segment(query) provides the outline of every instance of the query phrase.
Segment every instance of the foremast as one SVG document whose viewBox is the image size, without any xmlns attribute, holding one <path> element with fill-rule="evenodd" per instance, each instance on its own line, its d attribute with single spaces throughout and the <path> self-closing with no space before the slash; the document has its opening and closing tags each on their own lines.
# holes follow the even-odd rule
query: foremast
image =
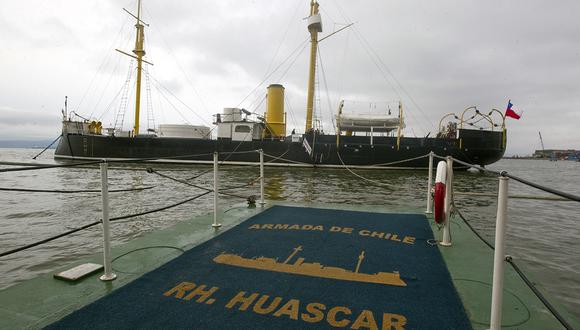
<svg viewBox="0 0 580 330">
<path fill-rule="evenodd" d="M 308 18 L 308 27 L 311 37 L 310 63 L 309 68 L 309 75 L 307 95 L 307 107 L 305 131 L 306 133 L 312 129 L 314 100 L 315 87 L 316 67 L 316 61 L 318 45 L 318 33 L 322 31 L 322 24 L 320 15 L 318 10 L 319 6 L 317 0 L 311 0 L 311 8 L 310 15 Z"/>
</svg>

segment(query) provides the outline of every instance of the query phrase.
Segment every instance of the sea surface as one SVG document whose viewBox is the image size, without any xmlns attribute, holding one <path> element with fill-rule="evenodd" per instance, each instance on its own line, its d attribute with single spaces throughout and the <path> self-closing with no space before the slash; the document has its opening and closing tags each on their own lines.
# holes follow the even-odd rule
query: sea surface
<svg viewBox="0 0 580 330">
<path fill-rule="evenodd" d="M 507 250 L 541 290 L 554 302 L 564 307 L 580 320 L 580 206 L 577 202 L 524 199 L 510 199 L 508 210 Z M 340 169 L 322 169 L 266 168 L 266 198 L 279 201 L 391 206 L 395 208 L 425 209 L 427 171 L 356 171 L 359 175 L 387 185 L 374 185 Z M 62 194 L 0 191 L 0 252 L 10 250 L 72 229 L 99 219 L 101 210 L 100 193 Z M 31 249 L 0 258 L 0 288 L 7 287 L 63 266 L 80 258 L 100 251 L 102 242 L 100 226 L 91 228 Z M 110 190 L 154 186 L 147 190 L 111 194 L 111 217 L 136 213 L 165 206 L 186 199 L 202 191 L 145 171 L 145 165 L 128 165 L 112 165 L 109 174 Z M 484 237 L 493 242 L 497 197 L 460 195 L 460 192 L 497 194 L 498 178 L 494 175 L 468 171 L 455 173 L 456 205 Z M 100 173 L 97 167 L 89 168 L 70 167 L 29 171 L 0 173 L 0 187 L 57 190 L 100 190 Z M 497 170 L 505 170 L 516 176 L 580 196 L 580 162 L 562 161 L 505 159 L 488 167 Z M 129 241 L 146 233 L 168 227 L 178 222 L 213 211 L 211 194 L 192 202 L 164 211 L 113 224 L 113 246 Z M 236 167 L 222 166 L 220 179 L 224 186 L 242 185 L 255 179 L 259 175 L 257 167 Z M 148 165 L 169 176 L 182 179 L 206 172 L 212 168 L 205 166 L 154 165 Z M 31 158 L 41 150 L 35 149 L 0 149 L 0 162 L 33 162 Z M 510 195 L 548 196 L 546 193 L 510 180 Z M 232 190 L 231 193 L 244 196 L 259 195 L 259 184 L 247 188 Z M 211 188 L 213 174 L 207 173 L 194 182 Z M 54 163 L 53 150 L 49 150 L 35 161 L 41 163 Z M 225 197 L 220 201 L 224 205 L 231 205 L 244 201 L 235 197 Z"/>
</svg>

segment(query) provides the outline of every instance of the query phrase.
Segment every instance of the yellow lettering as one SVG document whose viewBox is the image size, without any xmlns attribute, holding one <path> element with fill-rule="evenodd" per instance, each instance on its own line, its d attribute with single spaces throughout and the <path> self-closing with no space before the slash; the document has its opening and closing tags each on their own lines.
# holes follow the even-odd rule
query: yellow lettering
<svg viewBox="0 0 580 330">
<path fill-rule="evenodd" d="M 405 236 L 403 239 L 403 243 L 412 244 L 414 244 L 415 241 L 415 237 L 413 237 Z"/>
<path fill-rule="evenodd" d="M 300 226 L 296 224 L 295 224 L 291 226 L 287 229 L 294 230 L 299 230 L 300 228 Z"/>
<path fill-rule="evenodd" d="M 302 228 L 302 230 L 310 230 L 314 227 L 311 225 L 303 225 Z"/>
<path fill-rule="evenodd" d="M 253 312 L 260 314 L 268 314 L 272 312 L 280 303 L 282 299 L 281 297 L 275 297 L 272 301 L 268 307 L 263 307 L 263 304 L 269 299 L 269 295 L 264 295 L 260 297 L 260 298 L 256 303 L 253 308 Z"/>
<path fill-rule="evenodd" d="M 329 231 L 332 232 L 339 232 L 341 231 L 341 227 L 333 226 L 332 226 Z"/>
<path fill-rule="evenodd" d="M 402 240 L 398 238 L 398 235 L 394 234 L 396 235 L 392 235 L 391 240 L 400 242 Z"/>
<path fill-rule="evenodd" d="M 336 317 L 338 313 L 342 313 L 346 315 L 348 315 L 352 314 L 351 310 L 349 308 L 345 307 L 338 306 L 331 309 L 330 309 L 327 315 L 327 321 L 331 326 L 338 327 L 346 327 L 350 322 L 351 321 L 345 318 L 339 321 L 336 318 Z"/>
<path fill-rule="evenodd" d="M 200 303 L 203 302 L 209 298 L 214 292 L 218 290 L 218 287 L 212 287 L 212 288 L 208 290 L 204 290 L 206 287 L 206 285 L 200 285 L 193 291 L 187 295 L 184 299 L 185 300 L 190 300 L 198 295 L 199 297 L 196 301 Z"/>
<path fill-rule="evenodd" d="M 189 291 L 193 290 L 196 286 L 196 284 L 189 282 L 183 282 L 168 291 L 164 293 L 164 296 L 171 296 L 175 294 L 175 298 L 179 298 L 180 299 Z"/>
<path fill-rule="evenodd" d="M 361 230 L 360 232 L 359 230 L 359 235 L 364 236 L 369 236 L 371 232 L 368 230 Z"/>
<path fill-rule="evenodd" d="M 371 237 L 376 237 L 383 238 L 385 234 L 384 232 L 379 232 L 373 231 L 370 236 Z"/>
<path fill-rule="evenodd" d="M 390 329 L 399 330 L 405 330 L 404 326 L 405 326 L 407 322 L 407 318 L 405 316 L 397 314 L 385 313 L 384 312 L 383 317 L 382 330 L 392 330 Z"/>
<path fill-rule="evenodd" d="M 251 225 L 248 229 L 260 229 L 260 225 L 258 224 L 253 224 L 255 225 Z"/>
<path fill-rule="evenodd" d="M 314 227 L 313 230 L 323 231 L 324 229 L 322 225 L 318 225 Z"/>
<path fill-rule="evenodd" d="M 378 330 L 378 327 L 372 312 L 368 310 L 363 310 L 359 315 L 353 324 L 351 328 L 357 330 L 355 329 L 360 329 L 361 327 L 374 330 Z"/>
<path fill-rule="evenodd" d="M 295 299 L 290 299 L 287 303 L 283 305 L 280 309 L 273 314 L 273 316 L 278 317 L 282 315 L 288 315 L 291 319 L 296 320 L 298 319 L 299 307 L 299 300 Z"/>
<path fill-rule="evenodd" d="M 313 323 L 319 322 L 323 320 L 324 319 L 324 315 L 323 311 L 326 310 L 326 306 L 324 304 L 318 303 L 309 303 L 306 307 L 306 311 L 311 314 L 303 313 L 302 314 L 302 320 L 306 322 Z"/>
<path fill-rule="evenodd" d="M 273 225 L 271 224 L 263 224 L 262 227 L 262 229 L 273 229 Z"/>
<path fill-rule="evenodd" d="M 287 224 L 275 224 L 274 227 L 274 229 L 288 229 L 289 225 Z"/>
<path fill-rule="evenodd" d="M 230 309 L 236 305 L 236 304 L 240 303 L 241 305 L 238 310 L 245 311 L 252 304 L 257 297 L 259 293 L 253 293 L 247 297 L 245 296 L 246 292 L 245 291 L 241 291 L 227 303 L 225 307 Z"/>
<path fill-rule="evenodd" d="M 391 238 L 392 234 L 390 233 L 386 233 L 384 239 L 388 240 L 389 239 Z"/>
<path fill-rule="evenodd" d="M 353 230 L 353 228 L 350 228 L 347 227 L 343 228 L 342 232 L 347 234 L 351 234 Z"/>
</svg>

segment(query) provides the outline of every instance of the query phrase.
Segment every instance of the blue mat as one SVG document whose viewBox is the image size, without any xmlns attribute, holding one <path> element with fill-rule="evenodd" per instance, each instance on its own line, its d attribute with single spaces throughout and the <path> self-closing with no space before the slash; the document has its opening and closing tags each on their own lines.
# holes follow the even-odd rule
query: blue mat
<svg viewBox="0 0 580 330">
<path fill-rule="evenodd" d="M 274 206 L 215 238 L 188 251 L 181 256 L 97 301 L 71 314 L 48 328 L 92 328 L 115 329 L 124 328 L 155 329 L 166 328 L 213 329 L 243 329 L 324 328 L 341 327 L 358 329 L 469 329 L 471 326 L 437 247 L 426 243 L 433 235 L 425 216 L 417 214 L 390 214 L 307 208 Z"/>
</svg>

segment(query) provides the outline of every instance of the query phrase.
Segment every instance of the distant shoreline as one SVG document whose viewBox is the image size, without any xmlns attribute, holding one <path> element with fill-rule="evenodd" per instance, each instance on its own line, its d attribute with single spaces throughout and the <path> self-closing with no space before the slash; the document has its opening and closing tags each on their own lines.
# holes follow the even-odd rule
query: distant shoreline
<svg viewBox="0 0 580 330">
<path fill-rule="evenodd" d="M 42 139 L 40 140 L 0 140 L 0 148 L 14 148 L 35 149 L 43 149 L 47 147 L 53 140 L 46 140 Z M 56 149 L 56 143 L 55 143 L 50 149 Z"/>
</svg>

